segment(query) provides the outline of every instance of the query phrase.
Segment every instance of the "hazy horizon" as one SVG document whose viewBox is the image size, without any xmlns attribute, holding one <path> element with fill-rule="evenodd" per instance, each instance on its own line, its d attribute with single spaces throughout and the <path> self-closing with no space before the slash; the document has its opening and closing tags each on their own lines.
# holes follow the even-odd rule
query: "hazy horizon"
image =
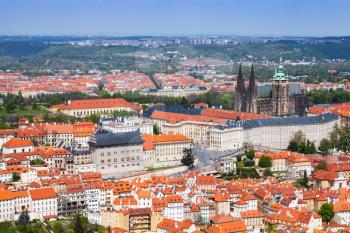
<svg viewBox="0 0 350 233">
<path fill-rule="evenodd" d="M 95 36 L 176 36 L 217 35 L 269 37 L 312 37 L 345 36 L 350 34 L 348 9 L 350 9 L 350 1 L 342 0 L 309 0 L 305 1 L 295 0 L 165 0 L 55 0 L 1 0 L 0 6 L 4 11 L 0 16 L 0 35 L 5 36 Z"/>
</svg>

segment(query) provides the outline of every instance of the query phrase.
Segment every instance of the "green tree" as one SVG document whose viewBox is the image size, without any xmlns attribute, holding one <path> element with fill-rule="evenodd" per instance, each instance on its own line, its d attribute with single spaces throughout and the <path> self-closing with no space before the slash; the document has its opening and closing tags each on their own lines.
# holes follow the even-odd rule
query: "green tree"
<svg viewBox="0 0 350 233">
<path fill-rule="evenodd" d="M 184 148 L 183 151 L 184 155 L 181 161 L 182 164 L 189 167 L 193 167 L 194 161 L 194 157 L 192 151 L 192 149 L 188 148 Z"/>
<path fill-rule="evenodd" d="M 269 169 L 271 168 L 268 168 L 264 170 L 263 175 L 265 177 L 273 176 L 273 174 L 271 170 Z"/>
<path fill-rule="evenodd" d="M 98 86 L 98 90 L 101 91 L 104 89 L 104 83 L 101 81 L 99 81 Z"/>
<path fill-rule="evenodd" d="M 65 231 L 65 229 L 62 223 L 60 222 L 56 222 L 54 223 L 52 229 L 53 227 L 53 232 L 56 233 L 64 233 Z"/>
<path fill-rule="evenodd" d="M 5 108 L 7 113 L 11 113 L 15 111 L 16 107 L 16 103 L 14 99 L 10 99 L 5 105 Z"/>
<path fill-rule="evenodd" d="M 298 143 L 296 141 L 292 140 L 289 142 L 288 148 L 287 146 L 287 150 L 295 152 L 296 151 L 298 151 Z"/>
<path fill-rule="evenodd" d="M 159 135 L 161 133 L 159 128 L 158 125 L 154 124 L 153 127 L 153 134 L 155 135 Z"/>
<path fill-rule="evenodd" d="M 182 97 L 180 103 L 180 104 L 186 108 L 187 108 L 191 107 L 191 103 L 189 101 L 186 97 Z"/>
<path fill-rule="evenodd" d="M 253 150 L 247 150 L 245 153 L 246 157 L 251 160 L 253 160 L 255 156 L 255 151 Z"/>
<path fill-rule="evenodd" d="M 328 154 L 328 153 L 333 147 L 333 146 L 330 140 L 326 139 L 322 139 L 318 148 L 321 153 L 324 154 Z"/>
<path fill-rule="evenodd" d="M 88 121 L 96 123 L 96 124 L 99 123 L 100 117 L 100 115 L 96 114 L 92 114 L 86 117 L 86 121 Z"/>
<path fill-rule="evenodd" d="M 262 156 L 259 160 L 258 166 L 264 168 L 270 168 L 272 165 L 272 161 L 271 157 L 267 156 Z"/>
<path fill-rule="evenodd" d="M 42 165 L 46 163 L 42 160 L 43 159 L 38 158 L 35 159 L 30 161 L 30 164 L 33 165 Z"/>
<path fill-rule="evenodd" d="M 21 213 L 19 217 L 18 222 L 19 224 L 24 226 L 25 225 L 29 224 L 30 218 L 27 210 L 26 210 L 22 212 Z"/>
<path fill-rule="evenodd" d="M 20 175 L 16 173 L 13 173 L 12 176 L 12 181 L 15 182 L 19 181 L 20 179 Z"/>
<path fill-rule="evenodd" d="M 306 186 L 308 183 L 308 179 L 306 170 L 304 170 L 303 177 L 303 181 Z"/>
<path fill-rule="evenodd" d="M 323 222 L 326 222 L 328 224 L 332 219 L 334 215 L 334 210 L 332 205 L 328 203 L 323 203 L 319 211 L 318 212 L 318 213 L 321 217 Z"/>
<path fill-rule="evenodd" d="M 74 218 L 74 233 L 84 233 L 84 230 L 80 215 L 76 215 Z"/>
<path fill-rule="evenodd" d="M 315 168 L 315 170 L 327 170 L 327 165 L 325 161 L 321 161 Z"/>
</svg>

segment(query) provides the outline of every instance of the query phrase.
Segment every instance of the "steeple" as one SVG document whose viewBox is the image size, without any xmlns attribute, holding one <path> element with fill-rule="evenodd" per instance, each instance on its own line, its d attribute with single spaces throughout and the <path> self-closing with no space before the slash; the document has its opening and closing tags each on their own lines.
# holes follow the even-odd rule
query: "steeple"
<svg viewBox="0 0 350 233">
<path fill-rule="evenodd" d="M 252 63 L 251 68 L 251 72 L 249 80 L 248 95 L 252 97 L 255 97 L 256 95 L 256 91 L 255 76 L 254 67 Z"/>
<path fill-rule="evenodd" d="M 243 94 L 247 91 L 246 90 L 244 84 L 244 80 L 242 70 L 242 64 L 240 64 L 239 69 L 239 71 L 237 81 L 237 92 Z"/>
<path fill-rule="evenodd" d="M 278 80 L 283 81 L 287 81 L 288 79 L 288 75 L 285 75 L 284 70 L 284 68 L 282 64 L 282 57 L 280 57 L 280 64 L 276 66 L 275 67 L 275 73 L 273 77 L 273 80 L 280 81 Z"/>
<path fill-rule="evenodd" d="M 247 95 L 246 89 L 244 84 L 244 80 L 242 70 L 242 66 L 240 63 L 236 87 L 237 87 L 236 90 L 234 97 L 234 110 L 238 112 L 246 111 Z"/>
</svg>

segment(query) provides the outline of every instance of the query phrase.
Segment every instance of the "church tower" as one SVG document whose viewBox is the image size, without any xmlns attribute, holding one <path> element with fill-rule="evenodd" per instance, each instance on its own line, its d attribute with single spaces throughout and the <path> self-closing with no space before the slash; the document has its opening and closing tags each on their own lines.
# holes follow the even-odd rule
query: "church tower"
<svg viewBox="0 0 350 233">
<path fill-rule="evenodd" d="M 273 115 L 279 116 L 283 116 L 288 114 L 289 113 L 288 98 L 288 77 L 284 72 L 284 68 L 282 64 L 282 59 L 280 59 L 280 63 L 275 69 L 275 73 L 273 77 L 272 88 L 272 111 Z"/>
<path fill-rule="evenodd" d="M 247 103 L 246 112 L 253 113 L 257 113 L 257 89 L 255 81 L 255 75 L 253 63 L 251 67 L 251 72 L 249 80 L 249 85 L 247 93 Z"/>
<path fill-rule="evenodd" d="M 245 112 L 246 110 L 246 100 L 247 96 L 246 89 L 244 84 L 244 80 L 242 70 L 242 65 L 240 64 L 239 68 L 239 72 L 237 80 L 235 96 L 234 97 L 234 111 L 241 112 Z"/>
</svg>

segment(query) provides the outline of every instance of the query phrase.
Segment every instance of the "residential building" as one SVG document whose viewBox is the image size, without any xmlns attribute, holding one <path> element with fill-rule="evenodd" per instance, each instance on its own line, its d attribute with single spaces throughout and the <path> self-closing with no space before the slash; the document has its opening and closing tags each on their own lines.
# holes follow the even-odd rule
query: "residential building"
<svg viewBox="0 0 350 233">
<path fill-rule="evenodd" d="M 80 100 L 76 100 L 68 101 L 68 104 L 55 105 L 51 107 L 51 110 L 55 111 L 59 110 L 68 115 L 78 117 L 85 117 L 92 114 L 100 114 L 111 113 L 115 111 L 137 112 L 141 112 L 143 108 L 137 104 L 131 103 L 122 98 L 116 98 L 112 99 L 96 99 Z"/>
<path fill-rule="evenodd" d="M 144 169 L 143 160 L 143 141 L 140 132 L 113 133 L 108 131 L 100 130 L 92 137 L 89 143 L 91 150 L 92 158 L 92 162 L 96 164 L 98 171 L 105 177 L 117 176 L 118 175 L 127 174 L 131 172 L 140 171 Z"/>
</svg>

